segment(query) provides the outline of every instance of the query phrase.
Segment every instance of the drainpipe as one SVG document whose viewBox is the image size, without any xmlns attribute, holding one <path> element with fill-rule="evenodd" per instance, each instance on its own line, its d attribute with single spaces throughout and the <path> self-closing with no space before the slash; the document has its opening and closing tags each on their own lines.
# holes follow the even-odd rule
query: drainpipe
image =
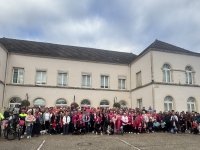
<svg viewBox="0 0 200 150">
<path fill-rule="evenodd" d="M 130 83 L 129 81 L 130 85 L 130 95 L 131 107 L 132 109 L 132 99 L 131 86 L 131 65 L 129 65 L 130 77 Z"/>
<path fill-rule="evenodd" d="M 5 71 L 4 84 L 3 94 L 2 107 L 4 107 L 4 102 L 6 91 L 6 84 L 7 76 L 7 72 L 8 68 L 7 70 L 8 66 L 8 61 L 9 53 L 7 52 L 6 66 Z"/>
<path fill-rule="evenodd" d="M 153 65 L 153 53 L 151 50 L 150 54 L 151 68 L 151 75 L 152 89 L 152 100 L 153 108 L 155 111 L 155 95 L 154 82 L 154 78 Z"/>
</svg>

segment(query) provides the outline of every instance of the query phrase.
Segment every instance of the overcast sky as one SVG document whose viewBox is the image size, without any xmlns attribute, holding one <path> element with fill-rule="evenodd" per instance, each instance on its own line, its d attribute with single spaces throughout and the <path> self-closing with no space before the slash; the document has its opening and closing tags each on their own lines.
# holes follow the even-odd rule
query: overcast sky
<svg viewBox="0 0 200 150">
<path fill-rule="evenodd" d="M 30 40 L 68 45 L 97 48 L 118 51 L 131 52 L 137 55 L 142 51 L 156 39 L 196 52 L 200 52 L 200 0 L 117 0 L 0 0 L 0 37 L 13 38 L 17 39 Z"/>
</svg>

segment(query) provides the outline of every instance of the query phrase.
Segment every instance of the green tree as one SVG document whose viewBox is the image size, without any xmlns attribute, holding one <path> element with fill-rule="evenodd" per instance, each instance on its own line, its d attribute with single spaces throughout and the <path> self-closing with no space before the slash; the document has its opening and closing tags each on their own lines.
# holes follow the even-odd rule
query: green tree
<svg viewBox="0 0 200 150">
<path fill-rule="evenodd" d="M 120 103 L 116 102 L 113 104 L 113 107 L 120 108 L 121 107 Z"/>
</svg>

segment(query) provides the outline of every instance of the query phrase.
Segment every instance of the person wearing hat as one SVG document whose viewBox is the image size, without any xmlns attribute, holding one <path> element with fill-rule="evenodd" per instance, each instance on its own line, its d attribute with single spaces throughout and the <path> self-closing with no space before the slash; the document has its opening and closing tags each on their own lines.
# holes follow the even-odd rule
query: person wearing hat
<svg viewBox="0 0 200 150">
<path fill-rule="evenodd" d="M 32 114 L 32 110 L 28 110 L 27 113 L 28 114 L 25 119 L 27 128 L 27 138 L 31 138 L 32 131 L 33 127 L 33 123 L 34 123 L 36 119 L 35 118 Z"/>
<path fill-rule="evenodd" d="M 23 123 L 23 128 L 21 138 L 24 138 L 24 134 L 26 127 L 25 123 L 25 119 L 27 115 L 25 112 L 25 109 L 22 109 L 20 114 L 19 115 L 19 121 L 21 124 L 22 125 Z"/>
</svg>

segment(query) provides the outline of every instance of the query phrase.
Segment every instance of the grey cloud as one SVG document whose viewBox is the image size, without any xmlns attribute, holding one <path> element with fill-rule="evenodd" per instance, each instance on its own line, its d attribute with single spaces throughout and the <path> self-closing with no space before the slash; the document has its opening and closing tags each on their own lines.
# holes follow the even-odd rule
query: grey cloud
<svg viewBox="0 0 200 150">
<path fill-rule="evenodd" d="M 1 0 L 0 5 L 3 6 L 0 10 L 0 37 L 34 40 L 48 42 L 70 45 L 89 47 L 107 49 L 118 51 L 132 52 L 133 53 L 138 54 L 156 39 L 159 39 L 172 44 L 194 51 L 200 52 L 200 46 L 199 42 L 200 36 L 199 32 L 200 28 L 199 12 L 200 14 L 200 1 L 172 0 L 153 0 L 149 1 L 115 0 L 106 0 L 96 1 L 92 0 L 70 1 L 62 0 L 56 1 L 50 0 L 36 1 L 32 0 L 28 1 L 18 0 Z"/>
</svg>

